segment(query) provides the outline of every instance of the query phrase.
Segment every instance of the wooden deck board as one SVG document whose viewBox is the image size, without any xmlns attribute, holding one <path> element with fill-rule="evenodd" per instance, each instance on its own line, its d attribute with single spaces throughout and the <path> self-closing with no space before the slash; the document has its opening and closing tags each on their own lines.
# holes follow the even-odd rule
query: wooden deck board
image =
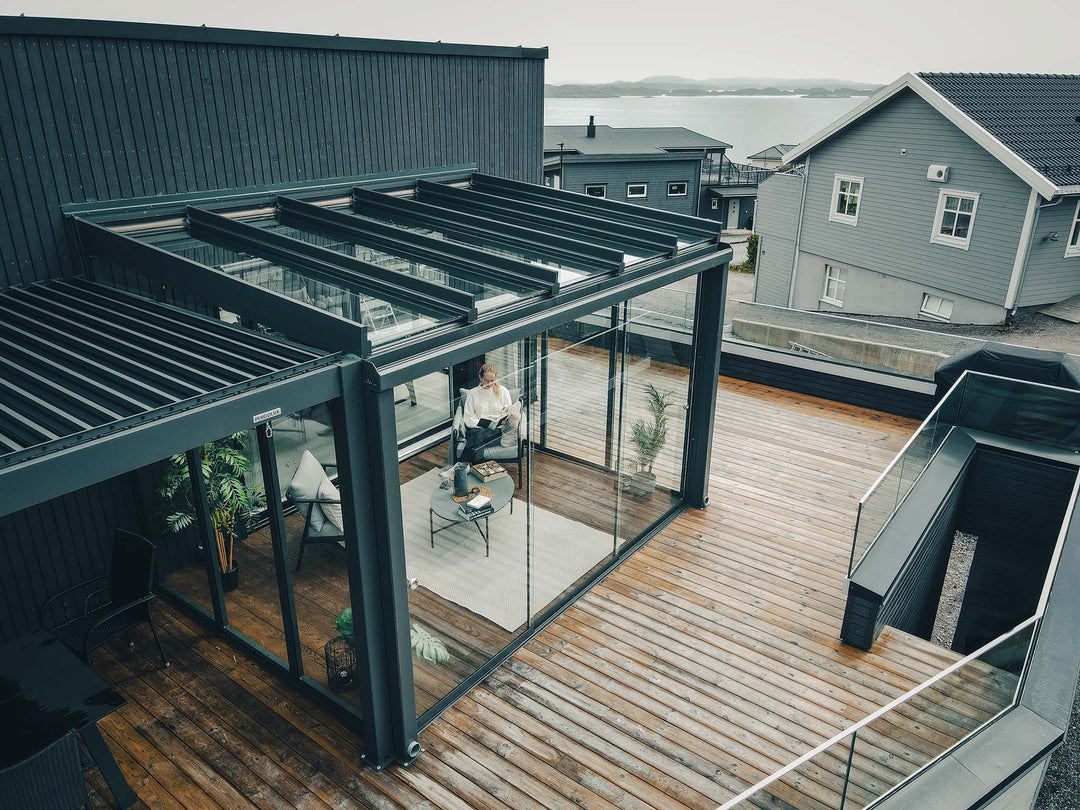
<svg viewBox="0 0 1080 810">
<path fill-rule="evenodd" d="M 916 427 L 914 421 L 723 378 L 718 400 L 709 509 L 687 511 L 420 735 L 425 752 L 413 766 L 376 772 L 358 765 L 363 743 L 352 729 L 240 651 L 166 604 L 156 608 L 174 667 L 159 671 L 152 639 L 142 631 L 133 651 L 118 641 L 100 655 L 99 669 L 121 689 L 130 704 L 101 724 L 121 766 L 146 807 L 467 808 L 711 808 L 938 672 L 958 656 L 890 628 L 867 653 L 841 645 L 837 638 L 844 605 L 844 583 L 857 501 Z M 860 807 L 1007 704 L 1016 680 L 987 666 L 973 667 L 860 734 L 852 798 Z M 421 588 L 409 595 L 414 618 L 448 642 L 456 661 L 447 669 L 417 666 L 418 704 L 429 704 L 510 639 L 508 631 Z M 337 604 L 347 603 L 347 584 L 334 563 L 334 546 L 314 547 L 296 584 L 306 662 L 316 676 Z M 814 761 L 774 792 L 782 807 L 833 807 L 846 762 L 846 748 Z M 253 639 L 275 641 L 277 614 L 257 594 L 274 585 L 265 566 L 228 605 Z M 614 496 L 610 477 L 584 477 L 563 508 L 599 530 L 609 529 Z M 567 451 L 596 445 L 586 424 L 563 418 L 553 436 Z M 566 469 L 537 457 L 532 473 L 534 495 L 565 479 Z M 403 481 L 420 474 L 446 457 L 441 447 L 401 465 Z M 246 567 L 265 565 L 271 552 L 265 535 L 245 544 Z M 627 531 L 648 522 L 660 506 L 627 502 Z M 103 781 L 91 776 L 95 807 L 108 806 Z M 577 350 L 563 359 L 566 375 L 590 353 Z M 646 372 L 678 383 L 678 374 L 653 363 Z M 286 530 L 295 538 L 302 524 L 290 518 Z"/>
</svg>

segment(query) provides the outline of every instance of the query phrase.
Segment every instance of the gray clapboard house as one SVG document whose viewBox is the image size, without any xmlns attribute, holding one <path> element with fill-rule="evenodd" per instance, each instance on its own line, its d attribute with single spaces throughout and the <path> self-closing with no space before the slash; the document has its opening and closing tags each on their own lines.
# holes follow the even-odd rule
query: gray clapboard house
<svg viewBox="0 0 1080 810">
<path fill-rule="evenodd" d="M 588 125 L 544 126 L 544 171 L 546 184 L 596 197 L 628 202 L 677 213 L 698 215 L 703 161 L 720 163 L 728 144 L 682 127 L 645 127 L 619 128 L 596 124 L 591 115 Z"/>
<path fill-rule="evenodd" d="M 762 244 L 754 299 L 761 303 L 805 309 L 971 323 L 999 323 L 1018 312 L 1036 310 L 1080 294 L 1080 75 L 906 74 L 783 157 L 798 170 L 771 178 L 760 187 L 757 228 Z"/>
</svg>

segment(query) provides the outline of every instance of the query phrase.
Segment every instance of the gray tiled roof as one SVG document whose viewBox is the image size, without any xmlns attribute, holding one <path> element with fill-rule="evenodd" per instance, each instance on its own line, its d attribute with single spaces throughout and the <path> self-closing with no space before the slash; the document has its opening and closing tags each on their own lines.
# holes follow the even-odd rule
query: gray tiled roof
<svg viewBox="0 0 1080 810">
<path fill-rule="evenodd" d="M 1080 75 L 1044 74 L 998 74 L 918 73 L 919 77 L 1055 185 L 1063 186 L 1080 184 Z"/>
<path fill-rule="evenodd" d="M 577 151 L 583 154 L 639 154 L 662 153 L 670 149 L 695 149 L 699 150 L 729 148 L 728 144 L 682 127 L 633 127 L 619 128 L 597 124 L 595 137 L 587 138 L 585 125 L 544 126 L 544 151 L 558 151 L 560 141 L 565 151 Z"/>
<path fill-rule="evenodd" d="M 754 154 L 748 156 L 746 160 L 761 159 L 777 159 L 782 158 L 784 154 L 794 149 L 798 144 L 777 144 L 768 147 Z"/>
</svg>

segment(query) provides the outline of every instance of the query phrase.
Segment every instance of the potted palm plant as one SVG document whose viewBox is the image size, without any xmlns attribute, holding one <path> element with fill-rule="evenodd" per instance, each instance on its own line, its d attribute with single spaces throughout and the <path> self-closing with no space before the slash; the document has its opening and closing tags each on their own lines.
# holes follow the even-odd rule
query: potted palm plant
<svg viewBox="0 0 1080 810">
<path fill-rule="evenodd" d="M 647 406 L 651 419 L 635 421 L 631 428 L 631 439 L 636 449 L 638 470 L 632 474 L 629 484 L 629 489 L 633 495 L 643 498 L 650 497 L 656 486 L 656 477 L 652 470 L 653 464 L 666 443 L 668 427 L 667 409 L 675 404 L 674 394 L 670 392 L 662 392 L 651 383 L 647 383 L 644 388 L 647 399 Z"/>
<path fill-rule="evenodd" d="M 233 591 L 238 585 L 239 567 L 234 554 L 235 542 L 245 535 L 252 517 L 266 505 L 263 487 L 247 487 L 244 476 L 251 471 L 251 461 L 244 451 L 244 434 L 237 433 L 202 446 L 201 468 L 207 491 L 208 504 L 216 545 L 214 552 L 217 556 L 222 574 L 223 591 Z M 182 453 L 170 456 L 157 488 L 164 530 L 171 533 L 178 533 L 196 523 L 196 513 L 186 455 Z"/>
</svg>

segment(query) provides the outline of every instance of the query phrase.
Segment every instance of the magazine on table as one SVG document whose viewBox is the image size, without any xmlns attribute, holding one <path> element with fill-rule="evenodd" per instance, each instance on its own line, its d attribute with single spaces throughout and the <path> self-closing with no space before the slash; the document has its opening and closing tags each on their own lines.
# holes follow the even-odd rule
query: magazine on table
<svg viewBox="0 0 1080 810">
<path fill-rule="evenodd" d="M 471 521 L 493 514 L 494 510 L 489 501 L 489 503 L 476 509 L 470 508 L 467 503 L 461 504 L 458 508 L 458 513 L 465 519 Z"/>
</svg>

